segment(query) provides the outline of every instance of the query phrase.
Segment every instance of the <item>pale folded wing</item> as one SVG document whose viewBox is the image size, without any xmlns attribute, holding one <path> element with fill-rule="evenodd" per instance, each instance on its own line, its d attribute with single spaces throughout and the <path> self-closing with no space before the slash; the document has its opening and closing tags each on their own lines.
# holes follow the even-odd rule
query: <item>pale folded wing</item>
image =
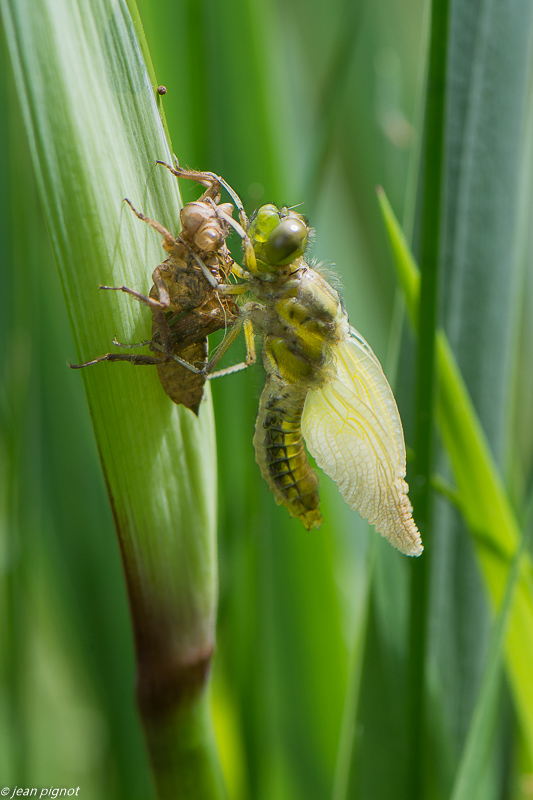
<svg viewBox="0 0 533 800">
<path fill-rule="evenodd" d="M 330 378 L 320 388 L 308 391 L 302 417 L 302 430 L 307 447 L 319 466 L 337 483 L 340 493 L 350 508 L 355 509 L 397 548 L 408 555 L 419 556 L 423 549 L 420 536 L 412 517 L 412 508 L 407 495 L 408 487 L 405 481 L 405 449 L 402 426 L 393 394 L 377 359 L 369 346 L 352 328 L 350 337 L 332 349 Z"/>
</svg>

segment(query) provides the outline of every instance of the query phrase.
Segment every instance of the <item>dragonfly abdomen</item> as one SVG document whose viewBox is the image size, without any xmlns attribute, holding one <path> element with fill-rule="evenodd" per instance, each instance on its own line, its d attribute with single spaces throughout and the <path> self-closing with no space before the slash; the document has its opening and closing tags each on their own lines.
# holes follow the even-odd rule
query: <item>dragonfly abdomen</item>
<svg viewBox="0 0 533 800">
<path fill-rule="evenodd" d="M 278 504 L 284 505 L 293 517 L 299 518 L 307 529 L 320 526 L 322 519 L 319 509 L 318 478 L 310 466 L 303 442 L 301 428 L 301 420 L 307 389 L 297 385 L 284 384 L 276 375 L 269 377 L 261 397 L 254 439 L 257 463 Z"/>
</svg>

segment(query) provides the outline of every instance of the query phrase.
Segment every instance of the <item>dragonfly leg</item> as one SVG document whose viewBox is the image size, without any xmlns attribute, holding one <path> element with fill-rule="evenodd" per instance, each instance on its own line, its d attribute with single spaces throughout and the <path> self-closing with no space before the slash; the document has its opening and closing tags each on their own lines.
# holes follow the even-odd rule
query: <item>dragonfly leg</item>
<svg viewBox="0 0 533 800">
<path fill-rule="evenodd" d="M 129 199 L 125 197 L 125 202 L 127 203 L 138 218 L 152 227 L 162 235 L 164 240 L 163 246 L 169 253 L 174 248 L 176 241 L 173 235 L 161 224 L 149 218 L 141 212 L 137 211 Z"/>
<path fill-rule="evenodd" d="M 171 333 L 165 313 L 170 304 L 170 300 L 167 288 L 161 275 L 160 266 L 154 270 L 153 279 L 159 291 L 160 300 L 144 295 L 126 286 L 114 287 L 101 285 L 99 289 L 121 291 L 131 295 L 151 309 L 154 320 L 160 333 L 162 342 L 164 346 L 166 355 L 170 355 L 172 351 Z"/>
<path fill-rule="evenodd" d="M 206 366 L 207 378 L 210 380 L 237 372 L 247 368 L 256 362 L 256 353 L 253 326 L 252 321 L 245 312 L 234 325 L 230 332 L 225 338 L 216 352 Z M 214 372 L 212 371 L 233 342 L 237 337 L 240 332 L 241 328 L 244 328 L 245 341 L 246 347 L 246 357 L 245 361 Z"/>
<path fill-rule="evenodd" d="M 148 346 L 151 344 L 151 340 L 148 340 L 137 343 L 122 343 L 118 341 L 115 336 L 112 342 L 115 346 L 125 348 L 131 348 Z"/>
<path fill-rule="evenodd" d="M 195 374 L 203 374 L 208 380 L 227 375 L 244 369 L 256 362 L 256 354 L 252 321 L 249 315 L 259 304 L 249 303 L 242 307 L 240 315 L 233 324 L 230 330 L 203 369 L 199 369 L 175 354 L 170 355 L 172 359 Z M 222 358 L 236 339 L 243 328 L 244 328 L 247 355 L 245 361 L 218 371 L 213 371 Z"/>
<path fill-rule="evenodd" d="M 188 242 L 182 239 L 179 235 L 178 240 L 183 246 L 185 246 L 200 268 L 204 276 L 212 288 L 218 289 L 219 285 L 216 279 L 209 270 L 205 264 L 199 256 L 195 252 Z"/>
<path fill-rule="evenodd" d="M 209 189 L 214 185 L 225 188 L 237 207 L 242 226 L 245 230 L 248 226 L 248 219 L 244 209 L 243 204 L 239 196 L 223 178 L 211 172 L 199 172 L 192 170 L 186 170 L 181 167 L 176 156 L 174 154 L 175 168 L 162 161 L 155 162 L 162 165 L 178 178 L 182 178 L 194 180 L 200 184 L 209 187 L 200 200 L 215 199 L 216 195 L 213 196 L 213 189 L 210 193 Z"/>
<path fill-rule="evenodd" d="M 172 352 L 171 332 L 169 326 L 165 313 L 170 304 L 170 300 L 167 288 L 161 275 L 160 266 L 154 270 L 153 279 L 158 289 L 160 296 L 160 300 L 144 295 L 128 287 L 124 286 L 114 287 L 101 285 L 99 289 L 108 290 L 121 291 L 131 295 L 151 309 L 154 321 L 159 331 L 164 348 L 164 352 L 166 356 L 170 356 Z"/>
<path fill-rule="evenodd" d="M 162 302 L 154 299 L 125 286 L 115 286 L 99 285 L 101 290 L 121 291 L 131 295 L 144 304 L 151 308 L 153 311 L 166 309 L 168 307 L 169 303 Z"/>
<path fill-rule="evenodd" d="M 167 286 L 162 274 L 162 269 L 163 265 L 160 265 L 155 268 L 152 274 L 152 279 L 158 291 L 159 301 L 158 299 L 160 309 L 167 309 L 170 305 L 170 298 Z"/>
<path fill-rule="evenodd" d="M 254 249 L 246 230 L 248 223 L 246 216 L 241 217 L 241 223 L 236 222 L 234 219 L 219 207 L 215 206 L 217 215 L 225 221 L 235 230 L 242 240 L 243 244 L 243 251 L 245 267 L 241 267 L 235 263 L 231 270 L 239 277 L 246 279 L 250 274 L 254 275 L 257 274 L 257 263 Z"/>
<path fill-rule="evenodd" d="M 87 362 L 80 364 L 68 364 L 71 369 L 79 369 L 90 366 L 105 361 L 125 361 L 135 365 L 160 365 L 169 359 L 167 358 L 158 358 L 153 356 L 134 354 L 129 354 L 109 353 Z"/>
<path fill-rule="evenodd" d="M 234 275 L 242 279 L 248 279 L 250 274 L 248 270 L 243 269 L 240 265 L 234 262 L 231 270 Z"/>
<path fill-rule="evenodd" d="M 215 200 L 220 197 L 220 189 L 221 185 L 220 180 L 214 173 L 185 169 L 180 166 L 177 158 L 174 154 L 175 164 L 175 168 L 163 161 L 157 160 L 156 163 L 162 165 L 178 178 L 193 180 L 206 187 L 206 190 L 199 200 L 201 202 L 209 198 Z"/>
</svg>

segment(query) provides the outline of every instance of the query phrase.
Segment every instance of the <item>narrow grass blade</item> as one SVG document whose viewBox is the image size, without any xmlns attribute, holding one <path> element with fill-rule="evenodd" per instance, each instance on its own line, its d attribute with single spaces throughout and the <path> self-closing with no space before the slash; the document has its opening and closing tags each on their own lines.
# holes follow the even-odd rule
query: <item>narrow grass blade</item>
<svg viewBox="0 0 533 800">
<path fill-rule="evenodd" d="M 485 768 L 491 741 L 494 731 L 494 720 L 496 716 L 498 695 L 506 633 L 514 597 L 520 574 L 521 561 L 531 536 L 524 533 L 510 567 L 504 595 L 495 622 L 491 638 L 485 667 L 481 684 L 450 800 L 470 800 L 475 797 L 479 787 L 479 776 Z"/>
<path fill-rule="evenodd" d="M 493 607 L 499 607 L 505 590 L 510 562 L 517 549 L 520 537 L 520 529 L 509 502 L 478 419 L 444 333 L 439 331 L 437 339 L 437 358 L 439 385 L 438 400 L 438 418 L 443 441 L 450 458 L 455 475 L 464 515 L 473 535 L 479 559 Z M 531 665 L 533 661 L 533 585 L 530 559 L 524 557 L 520 571 L 520 577 L 510 617 L 506 646 L 506 659 L 507 669 L 529 757 L 533 760 L 533 682 L 531 678 Z M 393 253 L 399 279 L 404 291 L 411 322 L 416 325 L 419 296 L 419 272 L 405 238 L 383 191 L 379 189 L 378 197 Z"/>
<path fill-rule="evenodd" d="M 431 481 L 434 459 L 434 421 L 436 385 L 436 337 L 440 256 L 442 236 L 441 210 L 444 173 L 446 86 L 448 39 L 449 0 L 432 0 L 431 9 L 424 134 L 420 188 L 424 201 L 421 213 L 421 300 L 418 310 L 417 322 L 419 333 L 416 360 L 415 427 L 414 433 L 415 453 L 411 484 L 414 516 L 426 548 L 426 558 L 411 564 L 409 655 L 408 675 L 409 715 L 409 784 L 413 800 L 422 799 L 425 792 L 425 772 L 427 741 L 425 721 L 428 617 L 432 548 L 428 538 L 432 532 L 432 502 Z"/>
</svg>

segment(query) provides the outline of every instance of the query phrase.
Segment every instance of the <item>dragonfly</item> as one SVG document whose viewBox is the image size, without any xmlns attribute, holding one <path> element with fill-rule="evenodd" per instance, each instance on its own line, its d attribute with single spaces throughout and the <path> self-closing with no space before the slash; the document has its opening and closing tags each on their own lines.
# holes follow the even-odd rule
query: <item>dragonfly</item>
<svg viewBox="0 0 533 800">
<path fill-rule="evenodd" d="M 256 461 L 277 503 L 283 506 L 309 530 L 320 526 L 323 521 L 319 506 L 318 478 L 307 457 L 306 446 L 320 468 L 336 483 L 341 495 L 351 509 L 356 510 L 400 551 L 411 556 L 419 556 L 424 548 L 413 517 L 406 480 L 406 456 L 403 429 L 394 396 L 377 358 L 364 338 L 350 325 L 341 297 L 333 286 L 305 258 L 311 231 L 304 217 L 291 208 L 263 205 L 249 221 L 240 202 L 236 202 L 240 218 L 239 225 L 233 223 L 243 242 L 243 266 L 234 265 L 233 270 L 252 299 L 245 302 L 227 338 L 232 342 L 241 326 L 248 330 L 246 341 L 251 341 L 250 328 L 262 333 L 266 382 L 260 400 L 254 438 Z M 256 352 L 249 352 L 245 367 L 254 361 Z"/>
<path fill-rule="evenodd" d="M 156 355 L 121 353 L 109 353 L 82 364 L 70 364 L 73 369 L 88 367 L 103 361 L 117 362 L 124 361 L 136 365 L 156 366 L 162 387 L 173 402 L 185 405 L 197 414 L 202 399 L 208 364 L 207 336 L 217 330 L 230 327 L 240 313 L 234 297 L 240 291 L 237 286 L 229 284 L 232 294 L 223 294 L 223 289 L 235 264 L 225 242 L 232 226 L 227 222 L 233 211 L 233 203 L 220 203 L 223 180 L 212 174 L 182 169 L 177 163 L 175 168 L 164 162 L 157 162 L 179 177 L 195 181 L 207 188 L 199 199 L 185 205 L 180 211 L 181 231 L 179 236 L 175 236 L 162 225 L 136 210 L 130 200 L 125 200 L 137 217 L 157 231 L 163 238 L 163 248 L 170 254 L 152 273 L 153 284 L 148 296 L 125 286 L 101 286 L 100 289 L 119 291 L 129 294 L 150 308 L 152 313 L 152 340 L 132 344 L 123 344 L 114 339 L 114 345 L 121 347 L 135 347 L 148 346 Z"/>
</svg>

